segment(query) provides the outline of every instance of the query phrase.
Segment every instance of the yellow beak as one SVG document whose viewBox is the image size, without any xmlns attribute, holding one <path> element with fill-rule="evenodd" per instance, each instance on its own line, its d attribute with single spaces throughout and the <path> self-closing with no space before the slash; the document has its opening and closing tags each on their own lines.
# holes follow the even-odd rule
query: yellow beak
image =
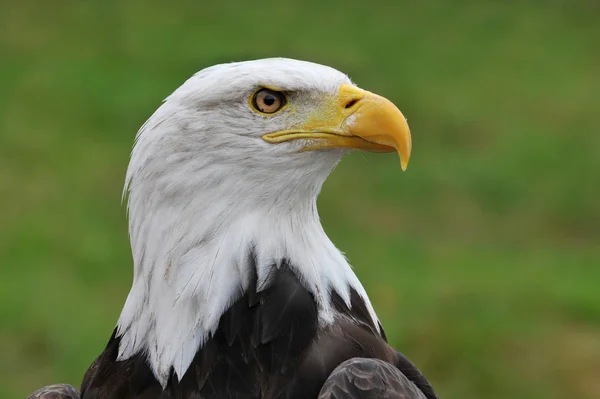
<svg viewBox="0 0 600 399">
<path fill-rule="evenodd" d="M 298 128 L 266 134 L 261 137 L 268 142 L 275 143 L 298 139 L 306 139 L 310 140 L 304 150 L 314 150 L 326 148 L 349 148 L 375 152 L 390 152 L 395 151 L 399 154 L 402 170 L 406 170 L 410 157 L 412 146 L 410 131 L 405 117 L 395 105 L 385 98 L 348 84 L 343 84 L 333 100 L 326 102 L 326 106 L 310 117 L 308 121 Z"/>
</svg>

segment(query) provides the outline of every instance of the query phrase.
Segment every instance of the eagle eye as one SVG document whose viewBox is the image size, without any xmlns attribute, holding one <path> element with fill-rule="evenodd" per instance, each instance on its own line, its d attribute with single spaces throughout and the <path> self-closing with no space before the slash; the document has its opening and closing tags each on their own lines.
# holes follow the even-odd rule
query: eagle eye
<svg viewBox="0 0 600 399">
<path fill-rule="evenodd" d="M 280 92 L 265 88 L 262 88 L 254 93 L 251 99 L 251 104 L 254 109 L 255 110 L 261 113 L 272 114 L 282 109 L 286 104 L 286 99 L 284 95 Z"/>
</svg>

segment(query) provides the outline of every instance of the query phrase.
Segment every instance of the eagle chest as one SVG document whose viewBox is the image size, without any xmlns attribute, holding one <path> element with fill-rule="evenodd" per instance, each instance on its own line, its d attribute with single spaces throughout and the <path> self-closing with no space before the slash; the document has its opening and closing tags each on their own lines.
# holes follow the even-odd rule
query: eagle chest
<svg viewBox="0 0 600 399">
<path fill-rule="evenodd" d="M 334 368 L 346 359 L 359 356 L 385 359 L 391 356 L 384 338 L 376 332 L 365 306 L 356 292 L 351 292 L 352 311 L 336 293 L 332 293 L 332 304 L 340 317 L 333 325 L 325 329 L 319 327 L 317 305 L 312 294 L 304 288 L 290 266 L 284 262 L 280 267 L 274 269 L 268 288 L 260 291 L 251 288 L 222 315 L 217 331 L 201 348 L 181 380 L 173 373 L 165 390 L 155 379 L 143 355 L 137 355 L 125 361 L 116 362 L 119 338 L 113 335 L 105 351 L 90 368 L 82 386 L 83 399 L 135 398 L 143 399 L 200 398 L 205 399 L 220 398 L 305 398 L 316 397 L 320 388 Z M 249 287 L 257 287 L 253 280 Z"/>
</svg>

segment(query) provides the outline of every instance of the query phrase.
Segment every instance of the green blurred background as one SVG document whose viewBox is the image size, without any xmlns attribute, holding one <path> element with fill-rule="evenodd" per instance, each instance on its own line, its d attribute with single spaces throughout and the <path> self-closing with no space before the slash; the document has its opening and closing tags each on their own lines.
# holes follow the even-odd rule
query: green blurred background
<svg viewBox="0 0 600 399">
<path fill-rule="evenodd" d="M 600 381 L 600 5 L 597 1 L 419 1 L 247 2 L 37 1 L 0 1 L 0 399 L 20 399 L 44 384 L 63 382 L 79 385 L 82 375 L 109 338 L 129 288 L 132 269 L 125 214 L 119 199 L 135 131 L 170 92 L 196 71 L 213 63 L 271 56 L 288 56 L 331 65 L 349 74 L 362 87 L 392 99 L 408 117 L 413 131 L 414 153 L 407 174 L 401 172 L 395 155 L 354 154 L 344 161 L 327 182 L 319 201 L 323 223 L 335 243 L 345 251 L 371 296 L 391 340 L 425 372 L 443 398 L 600 398 Z"/>
</svg>

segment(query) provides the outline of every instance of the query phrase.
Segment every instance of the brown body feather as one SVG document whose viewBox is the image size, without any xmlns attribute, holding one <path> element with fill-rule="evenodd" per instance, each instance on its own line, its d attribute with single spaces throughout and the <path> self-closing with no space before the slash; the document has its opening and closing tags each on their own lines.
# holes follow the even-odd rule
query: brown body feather
<svg viewBox="0 0 600 399">
<path fill-rule="evenodd" d="M 268 288 L 260 292 L 251 289 L 222 315 L 218 330 L 201 348 L 181 380 L 173 373 L 164 389 L 155 378 L 143 353 L 122 361 L 116 361 L 120 338 L 114 333 L 104 351 L 90 367 L 84 378 L 81 389 L 81 399 L 298 399 L 317 398 L 322 399 L 417 398 L 436 399 L 436 395 L 427 380 L 411 362 L 387 344 L 383 329 L 373 324 L 364 302 L 355 290 L 351 290 L 351 307 L 347 306 L 337 293 L 331 293 L 331 300 L 337 312 L 335 323 L 325 328 L 319 328 L 317 306 L 312 295 L 302 285 L 293 270 L 293 266 L 283 261 L 272 278 Z M 68 396 L 56 396 L 61 399 L 80 399 L 76 392 Z M 38 396 L 34 399 L 50 399 L 54 396 Z"/>
</svg>

